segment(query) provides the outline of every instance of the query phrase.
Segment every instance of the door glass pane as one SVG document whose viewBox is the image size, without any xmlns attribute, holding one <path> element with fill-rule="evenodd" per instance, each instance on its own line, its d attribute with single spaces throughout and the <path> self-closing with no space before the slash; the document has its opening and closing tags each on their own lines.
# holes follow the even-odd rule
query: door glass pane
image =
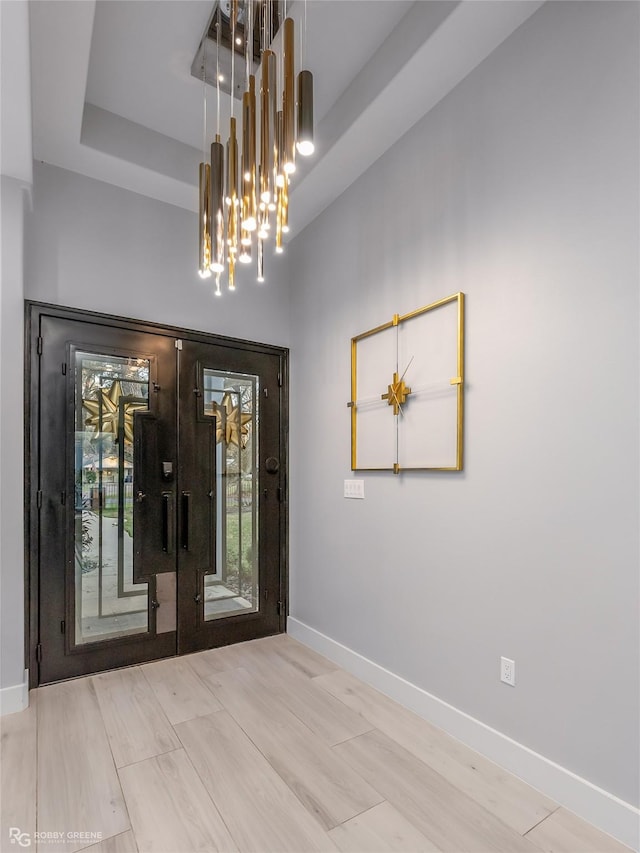
<svg viewBox="0 0 640 853">
<path fill-rule="evenodd" d="M 205 575 L 204 582 L 203 619 L 208 620 L 257 611 L 259 606 L 258 589 L 258 380 L 257 376 L 204 369 L 204 413 L 216 419 L 216 500 L 212 502 L 212 522 L 216 530 L 216 571 Z"/>
<path fill-rule="evenodd" d="M 75 365 L 75 644 L 79 645 L 148 631 L 148 583 L 133 584 L 133 471 L 134 411 L 148 408 L 149 384 L 149 360 L 76 352 Z"/>
</svg>

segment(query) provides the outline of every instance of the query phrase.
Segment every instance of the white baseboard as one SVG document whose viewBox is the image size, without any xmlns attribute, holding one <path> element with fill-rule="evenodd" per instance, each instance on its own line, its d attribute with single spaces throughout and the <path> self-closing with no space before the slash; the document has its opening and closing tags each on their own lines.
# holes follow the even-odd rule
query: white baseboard
<svg viewBox="0 0 640 853">
<path fill-rule="evenodd" d="M 28 677 L 29 673 L 27 669 L 24 672 L 24 679 L 22 683 L 0 689 L 0 716 L 2 716 L 24 710 L 28 707 L 29 701 L 29 690 L 28 685 L 29 681 Z"/>
<path fill-rule="evenodd" d="M 496 730 L 441 700 L 293 617 L 288 616 L 287 631 L 294 638 L 328 658 L 363 681 L 385 694 L 520 778 L 563 806 L 637 851 L 640 845 L 640 810 Z"/>
</svg>

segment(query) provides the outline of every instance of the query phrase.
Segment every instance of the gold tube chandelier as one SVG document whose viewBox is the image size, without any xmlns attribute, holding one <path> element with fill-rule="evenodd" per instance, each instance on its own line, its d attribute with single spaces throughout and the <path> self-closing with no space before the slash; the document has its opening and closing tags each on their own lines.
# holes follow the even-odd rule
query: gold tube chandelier
<svg viewBox="0 0 640 853">
<path fill-rule="evenodd" d="M 225 3 L 217 0 L 212 26 L 215 32 L 216 60 L 217 122 L 215 138 L 210 147 L 211 161 L 200 163 L 199 184 L 199 271 L 203 279 L 214 273 L 216 280 L 216 294 L 221 295 L 221 277 L 226 274 L 228 290 L 236 290 L 237 264 L 257 263 L 257 282 L 265 281 L 264 267 L 269 248 L 275 253 L 284 252 L 283 235 L 289 231 L 289 201 L 290 183 L 296 171 L 296 156 L 313 154 L 313 78 L 310 71 L 301 69 L 296 80 L 295 26 L 282 0 L 235 0 Z M 220 133 L 220 60 L 222 19 L 221 6 L 227 9 L 231 52 L 231 88 L 229 134 L 225 150 Z M 235 54 L 245 55 L 245 86 L 239 109 L 241 125 L 238 129 L 235 113 Z M 306 4 L 304 0 L 304 23 L 299 56 L 304 57 L 306 34 Z M 204 132 L 206 138 L 206 93 L 204 51 L 203 46 Z M 259 75 L 253 73 L 255 57 L 259 56 Z"/>
<path fill-rule="evenodd" d="M 199 273 L 202 278 L 208 278 L 211 274 L 211 252 L 212 248 L 211 237 L 210 206 L 211 182 L 210 165 L 206 160 L 206 107 L 207 103 L 206 94 L 205 65 L 205 58 L 203 53 L 203 71 L 202 75 L 203 89 L 203 161 L 199 165 Z"/>
</svg>

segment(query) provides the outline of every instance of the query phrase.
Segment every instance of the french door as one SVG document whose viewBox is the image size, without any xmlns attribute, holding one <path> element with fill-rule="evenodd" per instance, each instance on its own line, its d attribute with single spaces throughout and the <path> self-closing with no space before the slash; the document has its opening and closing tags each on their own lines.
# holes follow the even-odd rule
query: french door
<svg viewBox="0 0 640 853">
<path fill-rule="evenodd" d="M 30 638 L 32 685 L 276 633 L 284 628 L 286 592 L 286 396 L 285 392 L 286 350 L 34 304 L 29 306 L 31 350 L 30 452 L 27 495 L 30 520 Z"/>
</svg>

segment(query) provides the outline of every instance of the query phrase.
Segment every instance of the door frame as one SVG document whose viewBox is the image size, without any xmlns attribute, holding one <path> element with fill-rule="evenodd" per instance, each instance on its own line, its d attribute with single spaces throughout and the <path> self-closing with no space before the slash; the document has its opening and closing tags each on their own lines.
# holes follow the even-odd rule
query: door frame
<svg viewBox="0 0 640 853">
<path fill-rule="evenodd" d="M 25 300 L 25 337 L 24 408 L 25 428 L 24 459 L 24 532 L 25 554 L 25 660 L 29 669 L 29 688 L 39 686 L 40 608 L 38 482 L 40 460 L 38 427 L 40 416 L 39 358 L 41 353 L 42 342 L 39 334 L 42 316 L 90 323 L 133 332 L 156 334 L 184 340 L 277 356 L 281 366 L 279 437 L 282 452 L 283 468 L 280 522 L 280 600 L 279 631 L 285 632 L 288 609 L 289 565 L 288 475 L 289 455 L 288 425 L 289 413 L 289 348 L 240 339 L 163 324 L 29 300 Z"/>
</svg>

